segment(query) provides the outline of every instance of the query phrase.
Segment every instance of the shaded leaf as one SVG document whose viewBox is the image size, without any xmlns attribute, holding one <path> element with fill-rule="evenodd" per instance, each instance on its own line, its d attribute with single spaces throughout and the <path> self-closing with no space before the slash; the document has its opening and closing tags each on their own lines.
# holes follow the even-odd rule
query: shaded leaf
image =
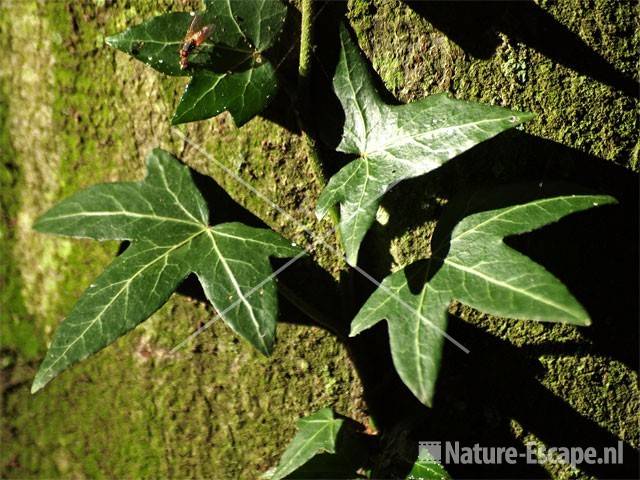
<svg viewBox="0 0 640 480">
<path fill-rule="evenodd" d="M 232 113 L 235 123 L 239 126 L 245 123 L 267 106 L 270 99 L 277 91 L 277 84 L 272 65 L 269 62 L 243 72 L 237 72 L 232 75 L 209 72 L 196 74 L 190 82 L 186 89 L 171 121 L 173 125 L 207 119 L 219 114 L 226 110 Z"/>
<path fill-rule="evenodd" d="M 569 195 L 543 199 L 470 215 L 458 223 L 452 231 L 449 242 L 436 242 L 432 259 L 419 261 L 388 276 L 361 309 L 352 322 L 351 335 L 355 335 L 384 319 L 388 321 L 391 349 L 395 367 L 403 381 L 422 403 L 431 405 L 440 364 L 447 321 L 447 309 L 452 300 L 457 300 L 477 309 L 495 315 L 518 319 L 569 323 L 576 325 L 590 325 L 590 320 L 587 313 L 561 282 L 541 266 L 503 243 L 503 237 L 524 233 L 556 221 L 572 213 L 615 202 L 612 197 L 596 195 Z M 434 239 L 445 237 L 438 224 Z"/>
<path fill-rule="evenodd" d="M 407 105 L 387 105 L 378 95 L 361 54 L 344 26 L 340 33 L 341 49 L 340 58 L 333 81 L 335 91 L 345 112 L 344 129 L 338 151 L 357 155 L 357 159 L 347 165 L 331 178 L 319 199 L 317 211 L 320 218 L 335 204 L 339 202 L 341 218 L 339 227 L 348 262 L 353 265 L 357 262 L 359 246 L 375 218 L 381 197 L 397 182 L 424 174 L 435 169 L 457 155 L 486 140 L 531 118 L 531 114 L 511 111 L 507 109 L 452 99 L 442 94 L 434 95 Z"/>
<path fill-rule="evenodd" d="M 429 461 L 420 459 L 416 461 L 406 479 L 409 480 L 449 480 L 451 477 L 441 464 L 437 462 L 433 459 Z"/>
<path fill-rule="evenodd" d="M 106 39 L 108 44 L 130 55 L 167 75 L 194 77 L 185 91 L 171 123 L 176 124 L 209 118 L 226 110 L 230 112 L 239 127 L 263 109 L 278 88 L 274 68 L 263 54 L 273 43 L 281 30 L 286 16 L 286 6 L 279 0 L 209 0 L 205 2 L 206 9 L 202 14 L 202 25 L 212 25 L 212 33 L 207 39 L 189 58 L 189 67 L 181 71 L 179 52 L 193 16 L 186 12 L 169 13 L 158 16 Z"/>
<path fill-rule="evenodd" d="M 130 28 L 118 34 L 106 38 L 106 43 L 110 46 L 122 51 L 143 62 L 162 73 L 174 76 L 186 76 L 191 74 L 190 70 L 181 70 L 179 63 L 179 52 L 186 33 L 193 18 L 188 12 L 174 12 L 155 17 L 139 25 Z"/>
<path fill-rule="evenodd" d="M 193 272 L 197 275 L 208 298 L 227 324 L 264 354 L 269 354 L 273 347 L 277 309 L 276 287 L 272 279 L 267 281 L 272 272 L 269 257 L 284 257 L 300 255 L 301 251 L 274 232 L 233 222 L 209 226 L 209 215 L 205 201 L 196 187 L 188 169 L 167 152 L 156 149 L 147 158 L 147 176 L 143 182 L 96 185 L 76 194 L 56 205 L 38 219 L 35 228 L 41 232 L 98 239 L 131 240 L 131 244 L 122 255 L 116 258 L 85 292 L 56 332 L 50 347 L 33 383 L 32 392 L 37 391 L 68 366 L 101 349 L 143 321 L 164 304 L 185 277 Z"/>
<path fill-rule="evenodd" d="M 333 412 L 328 408 L 324 408 L 308 416 L 298 420 L 298 432 L 293 439 L 282 456 L 278 465 L 273 472 L 269 472 L 269 477 L 273 480 L 279 480 L 288 476 L 317 455 L 323 452 L 335 453 L 338 435 L 344 420 L 334 418 Z"/>
</svg>

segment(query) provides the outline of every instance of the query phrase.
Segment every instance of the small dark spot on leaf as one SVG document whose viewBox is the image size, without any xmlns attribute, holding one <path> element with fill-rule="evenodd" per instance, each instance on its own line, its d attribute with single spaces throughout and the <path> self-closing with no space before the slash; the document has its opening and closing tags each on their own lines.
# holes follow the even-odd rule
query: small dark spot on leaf
<svg viewBox="0 0 640 480">
<path fill-rule="evenodd" d="M 131 49 L 131 53 L 134 55 L 135 55 L 139 54 L 144 45 L 144 42 L 137 41 L 137 42 L 132 43 Z"/>
</svg>

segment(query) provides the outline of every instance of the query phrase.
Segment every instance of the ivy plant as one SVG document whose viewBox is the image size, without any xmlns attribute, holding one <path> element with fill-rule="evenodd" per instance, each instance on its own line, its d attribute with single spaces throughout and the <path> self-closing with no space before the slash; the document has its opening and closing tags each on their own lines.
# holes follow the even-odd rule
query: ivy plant
<svg viewBox="0 0 640 480">
<path fill-rule="evenodd" d="M 362 478 L 379 478 L 379 468 L 376 464 L 376 454 L 380 449 L 380 437 L 355 431 L 343 418 L 337 418 L 330 408 L 323 408 L 297 421 L 298 431 L 282 455 L 277 465 L 262 477 L 271 480 L 280 480 L 284 478 L 343 478 L 347 479 Z M 413 463 L 410 459 L 404 466 L 409 471 L 406 480 L 447 480 L 451 478 L 443 466 L 427 452 L 419 452 L 422 454 Z M 351 424 L 356 423 L 350 420 Z"/>
<path fill-rule="evenodd" d="M 280 480 L 290 475 L 308 462 L 317 455 L 324 452 L 332 454 L 336 453 L 337 440 L 344 423 L 343 419 L 335 418 L 330 408 L 325 408 L 297 421 L 298 431 L 283 454 L 278 465 L 268 476 L 272 480 Z"/>
<path fill-rule="evenodd" d="M 264 354 L 270 354 L 274 344 L 277 309 L 276 287 L 272 278 L 269 257 L 289 257 L 304 254 L 301 250 L 274 232 L 233 222 L 210 226 L 206 202 L 196 187 L 188 169 L 169 153 L 156 149 L 147 158 L 147 177 L 142 182 L 104 184 L 91 187 L 62 201 L 39 218 L 34 227 L 40 232 L 100 240 L 126 240 L 132 242 L 123 254 L 116 258 L 84 293 L 57 331 L 32 385 L 32 392 L 38 391 L 65 368 L 105 347 L 146 319 L 165 303 L 182 281 L 192 272 L 196 274 L 208 299 L 228 326 Z"/>
<path fill-rule="evenodd" d="M 277 81 L 274 67 L 265 53 L 273 45 L 281 31 L 287 11 L 281 0 L 205 0 L 205 10 L 199 14 L 201 24 L 210 26 L 211 32 L 203 44 L 192 53 L 187 69 L 182 69 L 178 53 L 196 13 L 178 12 L 163 14 L 106 39 L 108 44 L 130 55 L 166 75 L 192 77 L 171 121 L 175 124 L 204 120 L 226 111 L 230 112 L 237 126 L 241 126 L 265 108 L 277 90 Z"/>
<path fill-rule="evenodd" d="M 503 108 L 452 99 L 444 94 L 433 95 L 419 101 L 404 105 L 389 105 L 383 102 L 376 90 L 361 54 L 353 42 L 346 28 L 342 27 L 340 33 L 340 58 L 333 81 L 335 92 L 344 109 L 345 120 L 341 142 L 336 149 L 357 157 L 330 179 L 318 201 L 318 216 L 322 218 L 333 204 L 340 203 L 340 230 L 348 264 L 356 264 L 360 245 L 367 231 L 373 223 L 381 198 L 392 186 L 401 181 L 428 173 L 459 154 L 482 142 L 531 118 L 532 114 L 513 111 Z"/>
<path fill-rule="evenodd" d="M 433 236 L 431 258 L 411 264 L 387 276 L 357 314 L 351 325 L 351 337 L 385 319 L 388 323 L 393 362 L 400 377 L 417 398 L 426 405 L 431 406 L 440 365 L 447 324 L 447 310 L 452 300 L 457 300 L 484 312 L 499 316 L 519 319 L 561 322 L 582 326 L 591 324 L 588 314 L 560 281 L 542 267 L 504 243 L 504 237 L 525 233 L 557 221 L 567 215 L 597 206 L 616 202 L 612 197 L 600 195 L 573 195 L 552 197 L 469 215 L 457 224 L 448 238 L 446 211 Z"/>
<path fill-rule="evenodd" d="M 125 240 L 131 243 L 87 289 L 57 330 L 31 388 L 35 393 L 66 368 L 100 350 L 141 323 L 161 307 L 189 274 L 196 273 L 206 296 L 228 326 L 266 356 L 272 352 L 279 304 L 269 257 L 301 257 L 305 252 L 271 230 L 251 227 L 238 222 L 211 224 L 206 203 L 189 170 L 170 154 L 157 148 L 147 158 L 147 176 L 142 182 L 116 183 L 93 186 L 62 201 L 40 217 L 34 227 L 40 232 L 101 240 Z M 542 227 L 573 213 L 616 201 L 605 195 L 564 195 L 527 201 L 456 216 L 451 205 L 439 220 L 430 245 L 431 255 L 389 274 L 360 309 L 351 323 L 352 337 L 386 319 L 394 367 L 410 391 L 427 407 L 433 404 L 447 326 L 447 309 L 453 300 L 491 314 L 509 318 L 588 325 L 590 317 L 561 281 L 535 262 L 505 244 L 503 239 Z M 339 31 L 339 57 L 332 85 L 346 118 L 337 150 L 350 155 L 350 160 L 328 181 L 316 203 L 319 218 L 339 207 L 339 216 L 333 215 L 348 264 L 370 278 L 357 264 L 361 242 L 373 222 L 383 195 L 399 182 L 431 172 L 463 152 L 532 118 L 530 113 L 454 99 L 440 93 L 409 104 L 397 105 L 384 102 L 360 50 L 345 25 Z M 238 128 L 264 109 L 277 90 L 276 72 L 269 52 L 283 28 L 288 9 L 278 0 L 205 0 L 202 13 L 174 12 L 163 14 L 108 38 L 107 43 L 167 75 L 192 77 L 172 119 L 174 124 L 207 119 L 228 110 Z M 269 477 L 279 480 L 311 466 L 316 458 L 337 459 L 346 442 L 344 419 L 336 418 L 329 408 L 299 420 L 299 431 Z M 308 80 L 311 45 L 311 0 L 303 0 L 299 76 Z M 413 464 L 410 475 L 447 479 L 446 471 L 432 461 Z M 196 43 L 184 45 L 196 17 L 203 26 Z M 345 468 L 355 476 L 354 463 L 339 461 L 333 475 Z M 311 162 L 318 160 L 311 141 Z"/>
</svg>

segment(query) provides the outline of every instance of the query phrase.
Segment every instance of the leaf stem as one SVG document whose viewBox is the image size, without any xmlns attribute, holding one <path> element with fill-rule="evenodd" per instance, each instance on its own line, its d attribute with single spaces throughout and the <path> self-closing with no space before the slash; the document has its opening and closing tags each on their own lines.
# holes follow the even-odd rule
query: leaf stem
<svg viewBox="0 0 640 480">
<path fill-rule="evenodd" d="M 297 92 L 296 96 L 300 112 L 296 115 L 301 132 L 307 146 L 307 157 L 317 181 L 322 189 L 326 188 L 327 182 L 314 138 L 308 132 L 310 105 L 309 95 L 311 79 L 313 44 L 314 0 L 301 0 L 301 8 L 302 12 Z M 353 303 L 353 277 L 347 271 L 348 281 L 348 289 L 341 289 L 342 316 L 344 321 L 348 322 L 350 307 Z M 338 245 L 342 244 L 340 229 L 340 217 L 338 207 L 334 205 L 329 208 L 327 213 L 335 232 L 336 241 Z M 330 330 L 339 338 L 345 338 L 337 330 L 326 323 L 326 319 L 319 318 L 311 312 L 307 313 L 305 306 L 296 303 L 291 299 L 289 300 L 320 325 Z M 284 296 L 288 294 L 283 290 Z"/>
<path fill-rule="evenodd" d="M 312 30 L 313 26 L 313 0 L 302 0 L 302 9 L 301 32 L 299 62 L 298 72 L 299 74 L 299 85 L 303 87 L 302 83 L 307 83 L 310 77 L 311 67 L 312 39 L 313 34 Z"/>
<path fill-rule="evenodd" d="M 297 96 L 301 112 L 303 112 L 298 117 L 302 134 L 305 140 L 307 146 L 308 158 L 314 174 L 322 189 L 326 186 L 327 182 L 317 150 L 314 139 L 309 135 L 305 126 L 309 109 L 309 92 L 312 62 L 313 16 L 314 9 L 313 0 L 302 0 L 301 8 L 302 8 L 300 47 L 298 73 L 298 79 Z M 338 211 L 335 206 L 330 209 L 328 213 L 333 225 L 336 229 L 336 234 L 339 239 L 339 216 Z"/>
</svg>

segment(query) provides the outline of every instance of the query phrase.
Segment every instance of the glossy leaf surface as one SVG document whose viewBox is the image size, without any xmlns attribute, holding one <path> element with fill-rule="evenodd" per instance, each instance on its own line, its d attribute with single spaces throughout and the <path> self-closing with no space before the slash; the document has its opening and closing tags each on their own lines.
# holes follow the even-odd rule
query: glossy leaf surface
<svg viewBox="0 0 640 480">
<path fill-rule="evenodd" d="M 179 52 L 194 15 L 185 11 L 163 14 L 108 38 L 107 43 L 167 75 L 193 77 L 184 94 L 172 120 L 172 124 L 177 124 L 209 118 L 226 110 L 230 112 L 239 127 L 263 109 L 278 89 L 274 68 L 264 55 L 265 50 L 272 46 L 281 30 L 286 16 L 286 6 L 279 0 L 206 0 L 206 10 L 200 13 L 201 19 L 200 24 L 211 26 L 211 34 L 189 57 L 189 68 L 181 70 Z"/>
<path fill-rule="evenodd" d="M 375 218 L 381 197 L 395 184 L 402 180 L 422 175 L 437 168 L 452 158 L 480 143 L 531 118 L 531 114 L 516 112 L 503 108 L 452 99 L 440 93 L 406 105 L 389 105 L 382 100 L 376 90 L 362 55 L 343 26 L 340 33 L 341 53 L 333 82 L 335 91 L 345 112 L 345 121 L 339 151 L 356 155 L 356 159 L 344 167 L 330 179 L 318 202 L 317 214 L 322 218 L 335 203 L 340 203 L 340 231 L 348 263 L 356 264 L 360 244 Z"/>
<path fill-rule="evenodd" d="M 288 476 L 306 463 L 318 454 L 324 452 L 335 453 L 337 439 L 344 420 L 334 418 L 333 412 L 329 408 L 325 408 L 297 421 L 299 430 L 282 456 L 278 465 L 274 471 L 270 473 L 270 479 L 279 480 Z"/>
<path fill-rule="evenodd" d="M 561 322 L 577 325 L 590 325 L 589 315 L 560 281 L 541 266 L 503 243 L 504 237 L 524 233 L 557 221 L 567 215 L 597 206 L 616 202 L 612 197 L 595 195 L 570 195 L 543 199 L 469 215 L 456 225 L 447 243 L 438 228 L 434 234 L 433 258 L 414 263 L 388 276 L 361 309 L 352 322 L 351 335 L 355 335 L 384 319 L 388 322 L 392 354 L 395 367 L 403 381 L 422 403 L 431 406 L 440 364 L 447 323 L 447 309 L 452 300 L 456 300 L 487 313 L 516 319 Z"/>
<path fill-rule="evenodd" d="M 111 239 L 132 241 L 124 253 L 115 259 L 83 294 L 68 316 L 57 329 L 50 347 L 33 383 L 32 392 L 37 391 L 68 366 L 100 350 L 142 322 L 163 305 L 186 276 L 194 272 L 202 284 L 205 294 L 227 324 L 264 354 L 270 354 L 274 342 L 277 311 L 277 297 L 269 257 L 288 257 L 302 254 L 300 250 L 271 230 L 255 228 L 233 222 L 210 226 L 207 205 L 194 183 L 189 170 L 167 152 L 156 149 L 147 158 L 147 176 L 142 182 L 102 184 L 88 188 L 59 203 L 38 219 L 35 228 L 41 232 L 100 240 Z"/>
</svg>

